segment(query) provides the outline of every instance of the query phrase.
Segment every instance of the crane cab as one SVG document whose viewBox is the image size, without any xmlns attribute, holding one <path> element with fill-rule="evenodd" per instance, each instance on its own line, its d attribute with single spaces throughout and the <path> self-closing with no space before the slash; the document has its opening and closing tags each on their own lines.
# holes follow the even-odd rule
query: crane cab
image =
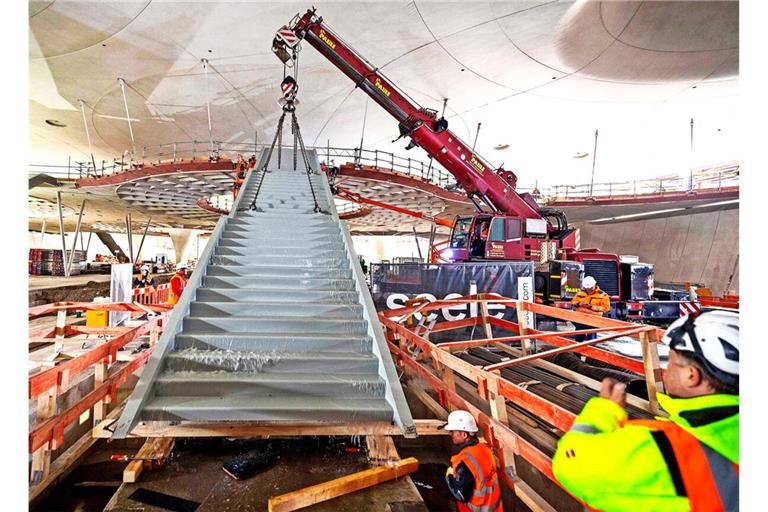
<svg viewBox="0 0 768 512">
<path fill-rule="evenodd" d="M 457 217 L 452 230 L 448 247 L 443 254 L 451 261 L 490 260 L 520 260 L 527 261 L 539 259 L 541 242 L 546 238 L 547 226 L 545 219 L 534 223 L 531 218 L 526 221 L 515 215 L 495 213 L 478 213 L 473 216 L 461 216 Z"/>
</svg>

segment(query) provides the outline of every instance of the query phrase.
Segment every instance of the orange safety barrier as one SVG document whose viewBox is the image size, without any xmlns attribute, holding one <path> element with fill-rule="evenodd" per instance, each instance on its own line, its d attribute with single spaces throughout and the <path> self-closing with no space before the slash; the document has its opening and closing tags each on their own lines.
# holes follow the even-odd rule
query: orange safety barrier
<svg viewBox="0 0 768 512">
<path fill-rule="evenodd" d="M 134 288 L 133 293 L 133 301 L 142 304 L 148 304 L 153 305 L 166 303 L 168 299 L 168 295 L 170 288 L 170 283 L 165 283 L 154 287 L 150 287 Z"/>
</svg>

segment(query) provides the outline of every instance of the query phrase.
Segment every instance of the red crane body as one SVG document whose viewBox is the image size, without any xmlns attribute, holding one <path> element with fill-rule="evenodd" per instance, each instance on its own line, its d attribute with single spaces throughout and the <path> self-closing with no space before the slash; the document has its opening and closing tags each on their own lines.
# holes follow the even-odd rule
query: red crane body
<svg viewBox="0 0 768 512">
<path fill-rule="evenodd" d="M 409 137 L 411 141 L 406 149 L 419 146 L 453 175 L 479 211 L 470 217 L 456 217 L 448 247 L 441 252 L 443 257 L 451 261 L 488 260 L 520 260 L 559 264 L 556 260 L 570 260 L 582 263 L 582 271 L 595 272 L 599 283 L 614 298 L 618 298 L 621 287 L 618 255 L 601 253 L 595 249 L 579 250 L 579 230 L 569 227 L 563 212 L 539 206 L 530 194 L 518 194 L 515 190 L 517 178 L 513 172 L 502 168 L 495 169 L 447 128 L 448 124 L 444 118 L 438 118 L 437 111 L 418 106 L 383 75 L 380 70 L 358 54 L 327 26 L 312 8 L 277 31 L 272 50 L 284 64 L 292 65 L 296 58 L 300 41 L 304 39 L 398 121 L 400 137 Z M 541 274 L 555 274 L 547 270 Z M 571 292 L 575 283 L 569 283 Z M 562 297 L 553 293 L 551 297 Z"/>
<path fill-rule="evenodd" d="M 422 148 L 452 174 L 470 197 L 482 200 L 494 211 L 514 214 L 525 219 L 541 219 L 534 201 L 532 205 L 514 191 L 514 179 L 504 179 L 502 175 L 508 176 L 512 172 L 501 169 L 495 170 L 452 132 L 446 128 L 447 124 L 444 120 L 438 120 L 436 111 L 416 106 L 407 98 L 374 67 L 341 41 L 338 36 L 322 23 L 322 18 L 316 16 L 313 10 L 308 10 L 291 28 L 298 37 L 305 40 L 329 60 L 398 121 L 401 135 L 410 137 L 413 144 Z"/>
</svg>

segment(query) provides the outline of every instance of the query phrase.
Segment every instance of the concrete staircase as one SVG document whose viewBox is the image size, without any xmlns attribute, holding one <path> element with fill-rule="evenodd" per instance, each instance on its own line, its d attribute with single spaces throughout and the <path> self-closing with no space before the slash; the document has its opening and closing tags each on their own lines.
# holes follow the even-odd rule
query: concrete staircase
<svg viewBox="0 0 768 512">
<path fill-rule="evenodd" d="M 136 391 L 144 394 L 140 403 L 130 411 L 130 401 L 117 429 L 139 421 L 274 421 L 303 422 L 326 421 L 365 422 L 378 421 L 404 423 L 407 431 L 413 425 L 383 339 L 372 306 L 351 247 L 349 236 L 337 217 L 325 176 L 318 173 L 311 176 L 319 207 L 326 213 L 317 213 L 306 172 L 278 168 L 275 154 L 268 173 L 254 171 L 249 177 L 236 204 L 237 211 L 230 215 L 211 246 L 208 263 L 195 271 L 199 286 L 179 303 L 186 312 L 157 362 L 154 354 L 147 368 L 155 374 Z M 248 209 L 257 192 L 255 211 Z M 284 168 L 291 154 L 283 153 Z"/>
</svg>

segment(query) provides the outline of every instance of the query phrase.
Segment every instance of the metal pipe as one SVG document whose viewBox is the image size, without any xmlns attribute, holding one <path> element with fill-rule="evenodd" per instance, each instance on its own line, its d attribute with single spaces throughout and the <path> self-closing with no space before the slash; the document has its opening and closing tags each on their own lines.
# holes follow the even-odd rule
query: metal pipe
<svg viewBox="0 0 768 512">
<path fill-rule="evenodd" d="M 127 121 L 128 123 L 131 140 L 131 163 L 133 163 L 135 159 L 135 143 L 129 111 L 127 102 L 127 98 L 125 92 L 125 83 L 123 78 L 118 78 L 118 80 L 121 90 L 123 98 Z"/>
<path fill-rule="evenodd" d="M 151 217 L 149 217 L 146 225 L 137 251 L 136 258 L 137 261 L 140 261 L 140 256 L 145 238 L 151 221 Z"/>
<path fill-rule="evenodd" d="M 93 236 L 93 231 L 92 231 L 90 232 L 89 233 L 88 241 L 84 250 L 86 259 L 87 261 L 87 256 L 90 245 L 92 234 Z"/>
<path fill-rule="evenodd" d="M 42 244 L 45 233 L 46 225 L 46 218 L 43 218 L 42 225 L 41 233 L 40 236 L 39 243 L 42 249 Z"/>
<path fill-rule="evenodd" d="M 205 78 L 206 102 L 207 107 L 208 129 L 209 133 L 209 137 L 210 151 L 213 151 L 212 130 L 212 126 L 210 104 L 209 86 L 208 79 L 208 60 L 204 58 L 201 59 L 203 66 Z"/>
<path fill-rule="evenodd" d="M 66 277 L 69 277 L 71 272 L 71 266 L 74 259 L 74 252 L 76 251 L 77 241 L 80 234 L 80 228 L 86 200 L 84 199 L 81 204 L 80 213 L 79 211 L 78 220 L 76 226 L 75 236 L 73 241 L 72 248 L 70 255 L 67 261 L 66 271 L 65 273 Z"/>
<path fill-rule="evenodd" d="M 478 123 L 476 132 L 476 136 L 472 146 L 472 151 L 476 150 L 475 149 L 476 143 L 478 139 L 479 133 L 481 127 L 481 123 L 479 121 Z"/>
<path fill-rule="evenodd" d="M 61 192 L 57 190 L 57 203 L 59 215 L 59 225 L 61 237 L 62 245 L 62 260 L 64 267 L 66 277 L 66 244 L 64 228 L 63 213 L 63 207 L 61 197 Z"/>
<path fill-rule="evenodd" d="M 596 157 L 597 147 L 598 135 L 598 131 L 596 128 L 595 133 L 595 138 L 593 154 L 592 171 L 589 192 L 589 197 L 592 197 L 593 193 L 594 175 L 595 171 Z"/>
<path fill-rule="evenodd" d="M 421 250 L 418 238 L 415 227 L 416 226 L 412 225 L 412 228 L 416 245 L 420 260 L 423 260 L 423 256 Z"/>
<path fill-rule="evenodd" d="M 89 153 L 91 157 L 91 163 L 93 164 L 94 174 L 96 170 L 96 166 L 94 157 L 92 149 L 92 144 L 87 124 L 84 110 L 84 106 L 85 102 L 81 99 L 78 99 L 80 106 L 86 135 L 89 147 Z"/>
<path fill-rule="evenodd" d="M 692 193 L 694 189 L 693 175 L 694 157 L 694 120 L 692 117 L 690 120 L 690 157 L 689 182 L 689 192 Z"/>
<path fill-rule="evenodd" d="M 132 265 L 134 262 L 133 256 L 132 237 L 132 229 L 131 214 L 130 212 L 126 215 L 125 219 L 128 241 L 130 261 Z"/>
</svg>

